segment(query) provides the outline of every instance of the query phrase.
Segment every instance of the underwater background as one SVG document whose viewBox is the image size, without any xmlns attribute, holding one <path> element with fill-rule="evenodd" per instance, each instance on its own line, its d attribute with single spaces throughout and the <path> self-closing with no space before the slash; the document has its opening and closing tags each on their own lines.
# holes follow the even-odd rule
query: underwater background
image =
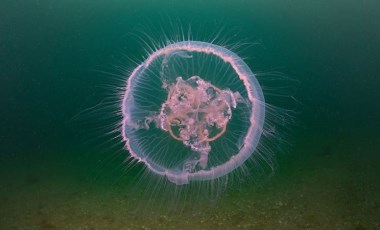
<svg viewBox="0 0 380 230">
<path fill-rule="evenodd" d="M 0 5 L 0 229 L 380 229 L 380 66 L 380 2 L 375 0 L 323 0 L 319 1 L 303 0 L 165 1 L 142 1 L 102 0 L 90 1 L 4 0 Z M 226 190 L 215 204 L 181 209 L 177 212 L 165 211 L 153 202 L 160 199 L 160 191 L 145 205 L 146 199 L 138 189 L 133 189 L 139 170 L 126 172 L 123 161 L 127 154 L 122 145 L 103 135 L 109 123 L 95 116 L 108 116 L 101 112 L 90 113 L 83 119 L 75 119 L 80 112 L 99 104 L 119 82 L 108 73 L 120 74 L 119 68 L 129 70 L 135 67 L 134 60 L 145 55 L 143 46 L 132 37 L 143 28 L 149 28 L 151 34 L 159 34 L 163 29 L 157 25 L 172 25 L 185 27 L 190 26 L 207 28 L 199 31 L 200 37 L 210 38 L 209 30 L 227 32 L 229 43 L 245 41 L 260 44 L 244 55 L 253 72 L 280 72 L 294 83 L 294 98 L 298 101 L 289 108 L 295 111 L 296 124 L 292 124 L 289 142 L 278 155 L 278 165 L 274 174 L 264 183 L 250 183 Z M 135 211 L 137 206 L 144 206 L 143 214 Z"/>
</svg>

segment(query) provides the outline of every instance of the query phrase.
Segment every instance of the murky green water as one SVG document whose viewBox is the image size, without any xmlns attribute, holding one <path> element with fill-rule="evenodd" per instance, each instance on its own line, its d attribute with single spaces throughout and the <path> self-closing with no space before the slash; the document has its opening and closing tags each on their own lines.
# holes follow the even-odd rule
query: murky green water
<svg viewBox="0 0 380 230">
<path fill-rule="evenodd" d="M 380 109 L 378 103 L 380 82 L 379 71 L 380 4 L 375 1 L 139 1 L 20 1 L 0 2 L 0 229 L 331 229 L 379 229 L 380 197 L 379 115 Z M 176 34 L 176 28 L 187 28 L 190 23 L 195 37 L 211 39 L 217 32 L 222 31 L 221 39 L 230 42 L 248 42 L 257 44 L 241 52 L 254 72 L 267 73 L 281 73 L 285 80 L 297 102 L 288 105 L 295 113 L 296 124 L 292 125 L 289 140 L 292 144 L 281 145 L 284 151 L 278 154 L 278 166 L 274 175 L 264 182 L 243 184 L 225 191 L 216 202 L 203 205 L 187 203 L 178 211 L 168 211 L 161 201 L 164 192 L 157 186 L 144 191 L 148 186 L 137 187 L 136 180 L 140 174 L 139 168 L 126 173 L 123 161 L 127 153 L 122 150 L 122 145 L 103 135 L 110 121 L 116 121 L 97 109 L 78 118 L 77 114 L 99 103 L 112 93 L 120 78 L 111 76 L 135 68 L 135 60 L 141 60 L 145 48 L 134 36 L 145 32 L 162 42 L 162 30 L 168 35 Z M 268 81 L 268 89 L 278 83 Z"/>
</svg>

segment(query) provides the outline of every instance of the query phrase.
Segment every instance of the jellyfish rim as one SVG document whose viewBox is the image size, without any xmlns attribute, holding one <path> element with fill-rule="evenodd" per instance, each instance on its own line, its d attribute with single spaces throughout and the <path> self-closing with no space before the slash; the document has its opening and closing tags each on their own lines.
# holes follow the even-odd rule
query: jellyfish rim
<svg viewBox="0 0 380 230">
<path fill-rule="evenodd" d="M 150 171 L 158 175 L 166 177 L 171 182 L 178 185 L 187 184 L 191 181 L 204 181 L 213 180 L 227 175 L 231 172 L 238 168 L 248 159 L 254 154 L 257 149 L 263 130 L 265 118 L 265 102 L 262 89 L 255 75 L 244 61 L 235 53 L 221 46 L 201 41 L 181 41 L 169 44 L 153 52 L 139 65 L 132 71 L 127 80 L 122 100 L 121 111 L 123 116 L 121 128 L 121 133 L 126 148 L 134 159 L 145 164 Z M 223 164 L 212 167 L 208 170 L 201 170 L 194 172 L 180 172 L 170 169 L 165 168 L 154 162 L 149 161 L 149 159 L 141 157 L 135 152 L 130 144 L 130 139 L 126 134 L 126 126 L 132 124 L 128 105 L 132 88 L 132 82 L 138 77 L 140 72 L 149 67 L 155 59 L 163 55 L 169 55 L 173 52 L 182 51 L 204 53 L 216 56 L 220 58 L 226 63 L 230 65 L 243 83 L 246 90 L 250 103 L 252 103 L 249 121 L 250 125 L 244 139 L 242 146 L 236 154 L 231 157 L 228 161 Z"/>
</svg>

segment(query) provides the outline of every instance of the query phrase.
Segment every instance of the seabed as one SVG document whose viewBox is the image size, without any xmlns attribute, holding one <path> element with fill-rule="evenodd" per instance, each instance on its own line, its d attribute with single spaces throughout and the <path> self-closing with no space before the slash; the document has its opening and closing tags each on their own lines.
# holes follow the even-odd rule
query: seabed
<svg viewBox="0 0 380 230">
<path fill-rule="evenodd" d="M 279 169 L 269 182 L 261 186 L 252 185 L 244 186 L 238 190 L 228 190 L 216 204 L 203 207 L 202 209 L 186 209 L 179 212 L 162 212 L 159 206 L 153 204 L 147 205 L 143 216 L 136 214 L 135 208 L 145 201 L 137 193 L 128 193 L 128 188 L 131 184 L 126 183 L 127 176 L 111 183 L 112 178 L 94 179 L 90 172 L 100 165 L 95 160 L 87 162 L 87 166 L 83 166 L 83 158 L 75 154 L 62 153 L 67 159 L 56 160 L 60 154 L 47 153 L 40 155 L 31 153 L 29 157 L 19 155 L 15 157 L 2 155 L 0 177 L 3 182 L 0 188 L 1 205 L 0 210 L 0 229 L 192 229 L 349 229 L 379 229 L 380 197 L 380 186 L 378 182 L 379 168 L 379 159 L 376 151 L 380 146 L 375 139 L 317 137 L 311 136 L 299 140 L 293 151 L 282 158 Z M 105 166 L 101 170 L 110 170 Z"/>
</svg>

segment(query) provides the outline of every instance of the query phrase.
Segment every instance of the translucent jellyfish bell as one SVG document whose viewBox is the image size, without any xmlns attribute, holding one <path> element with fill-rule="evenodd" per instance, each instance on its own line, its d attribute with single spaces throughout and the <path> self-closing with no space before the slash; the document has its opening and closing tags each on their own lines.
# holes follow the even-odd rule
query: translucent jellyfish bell
<svg viewBox="0 0 380 230">
<path fill-rule="evenodd" d="M 263 131 L 265 112 L 264 97 L 260 86 L 255 76 L 247 65 L 239 56 L 227 49 L 213 44 L 197 41 L 185 41 L 171 44 L 154 52 L 141 64 L 133 71 L 128 79 L 122 104 L 123 121 L 122 126 L 122 134 L 128 150 L 133 158 L 144 163 L 151 172 L 166 177 L 170 181 L 178 185 L 186 184 L 192 181 L 201 181 L 212 180 L 227 175 L 239 167 L 254 154 Z"/>
</svg>

